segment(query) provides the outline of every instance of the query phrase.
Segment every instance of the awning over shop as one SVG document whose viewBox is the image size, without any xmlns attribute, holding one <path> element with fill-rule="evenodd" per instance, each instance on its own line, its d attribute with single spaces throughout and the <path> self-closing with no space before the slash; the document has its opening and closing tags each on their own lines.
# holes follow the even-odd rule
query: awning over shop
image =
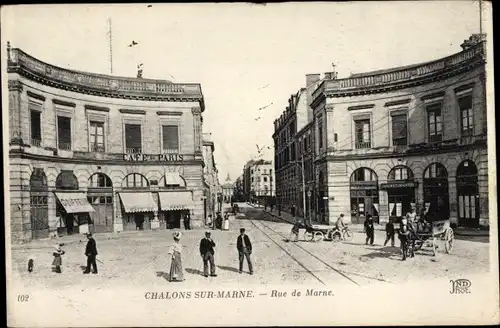
<svg viewBox="0 0 500 328">
<path fill-rule="evenodd" d="M 185 187 L 186 186 L 185 182 L 178 172 L 168 172 L 166 173 L 165 174 L 165 179 L 166 185 L 177 185 Z"/>
<path fill-rule="evenodd" d="M 380 188 L 383 189 L 405 188 L 414 188 L 418 187 L 418 181 L 410 181 L 403 180 L 399 181 L 393 181 L 388 183 L 384 183 L 380 184 Z"/>
<path fill-rule="evenodd" d="M 192 198 L 192 193 L 188 191 L 178 191 L 174 192 L 160 192 L 159 195 L 161 210 L 165 211 L 172 210 L 181 210 L 192 209 L 194 204 Z"/>
<path fill-rule="evenodd" d="M 94 208 L 90 205 L 85 194 L 84 193 L 74 192 L 67 193 L 59 192 L 55 192 L 56 196 L 67 213 L 77 213 L 94 212 Z"/>
<path fill-rule="evenodd" d="M 151 193 L 149 192 L 132 192 L 130 193 L 119 193 L 122 203 L 126 213 L 143 212 L 152 212 L 157 210 L 157 206 L 155 202 Z"/>
</svg>

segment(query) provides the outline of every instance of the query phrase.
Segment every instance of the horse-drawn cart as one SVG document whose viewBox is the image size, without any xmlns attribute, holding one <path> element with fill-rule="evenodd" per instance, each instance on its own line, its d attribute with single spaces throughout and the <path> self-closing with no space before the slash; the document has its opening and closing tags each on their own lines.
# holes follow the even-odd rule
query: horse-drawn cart
<svg viewBox="0 0 500 328">
<path fill-rule="evenodd" d="M 450 219 L 444 220 L 434 221 L 423 225 L 417 224 L 414 230 L 415 232 L 412 239 L 414 250 L 418 251 L 424 247 L 424 246 L 433 248 L 432 249 L 434 257 L 438 255 L 438 238 L 443 242 L 446 253 L 449 254 L 452 252 L 454 241 L 454 234 L 453 230 L 450 225 Z"/>
</svg>

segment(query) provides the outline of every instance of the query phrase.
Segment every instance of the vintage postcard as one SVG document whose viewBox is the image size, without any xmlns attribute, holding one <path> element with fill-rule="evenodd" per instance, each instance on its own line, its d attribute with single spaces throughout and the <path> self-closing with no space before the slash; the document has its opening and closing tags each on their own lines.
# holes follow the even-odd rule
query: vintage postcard
<svg viewBox="0 0 500 328">
<path fill-rule="evenodd" d="M 490 2 L 478 1 L 405 1 L 317 3 L 251 3 L 40 5 L 1 6 L 2 99 L 8 326 L 14 327 L 48 327 L 386 325 L 470 325 L 499 323 L 498 236 L 492 10 Z"/>
</svg>

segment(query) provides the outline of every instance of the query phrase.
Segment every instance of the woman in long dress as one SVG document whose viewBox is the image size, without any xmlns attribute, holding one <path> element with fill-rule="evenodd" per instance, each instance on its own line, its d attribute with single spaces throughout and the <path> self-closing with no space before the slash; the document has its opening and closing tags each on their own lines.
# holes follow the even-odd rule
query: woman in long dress
<svg viewBox="0 0 500 328">
<path fill-rule="evenodd" d="M 168 253 L 171 254 L 171 265 L 170 269 L 169 280 L 179 282 L 184 280 L 182 264 L 182 246 L 180 243 L 181 233 L 176 231 L 173 235 L 174 241 Z"/>
<path fill-rule="evenodd" d="M 229 218 L 226 212 L 224 219 L 224 230 L 227 230 L 225 231 L 229 230 Z"/>
</svg>

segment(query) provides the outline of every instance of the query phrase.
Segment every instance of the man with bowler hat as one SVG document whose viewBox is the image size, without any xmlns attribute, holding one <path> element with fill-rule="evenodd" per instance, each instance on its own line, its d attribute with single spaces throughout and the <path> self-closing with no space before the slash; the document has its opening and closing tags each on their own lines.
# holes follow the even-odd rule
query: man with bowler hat
<svg viewBox="0 0 500 328">
<path fill-rule="evenodd" d="M 250 275 L 253 275 L 253 269 L 252 262 L 250 256 L 252 252 L 252 245 L 249 238 L 245 233 L 245 229 L 241 227 L 240 232 L 240 236 L 238 236 L 237 241 L 237 247 L 239 254 L 239 273 L 241 274 L 243 270 L 243 265 L 244 259 L 246 256 L 246 258 L 248 265 Z"/>
<path fill-rule="evenodd" d="M 82 273 L 86 274 L 90 273 L 91 265 L 93 269 L 92 274 L 96 274 L 98 273 L 97 269 L 96 260 L 97 253 L 96 243 L 91 233 L 86 233 L 88 240 L 86 247 L 85 254 L 87 257 L 87 265 L 86 270 Z"/>
</svg>

